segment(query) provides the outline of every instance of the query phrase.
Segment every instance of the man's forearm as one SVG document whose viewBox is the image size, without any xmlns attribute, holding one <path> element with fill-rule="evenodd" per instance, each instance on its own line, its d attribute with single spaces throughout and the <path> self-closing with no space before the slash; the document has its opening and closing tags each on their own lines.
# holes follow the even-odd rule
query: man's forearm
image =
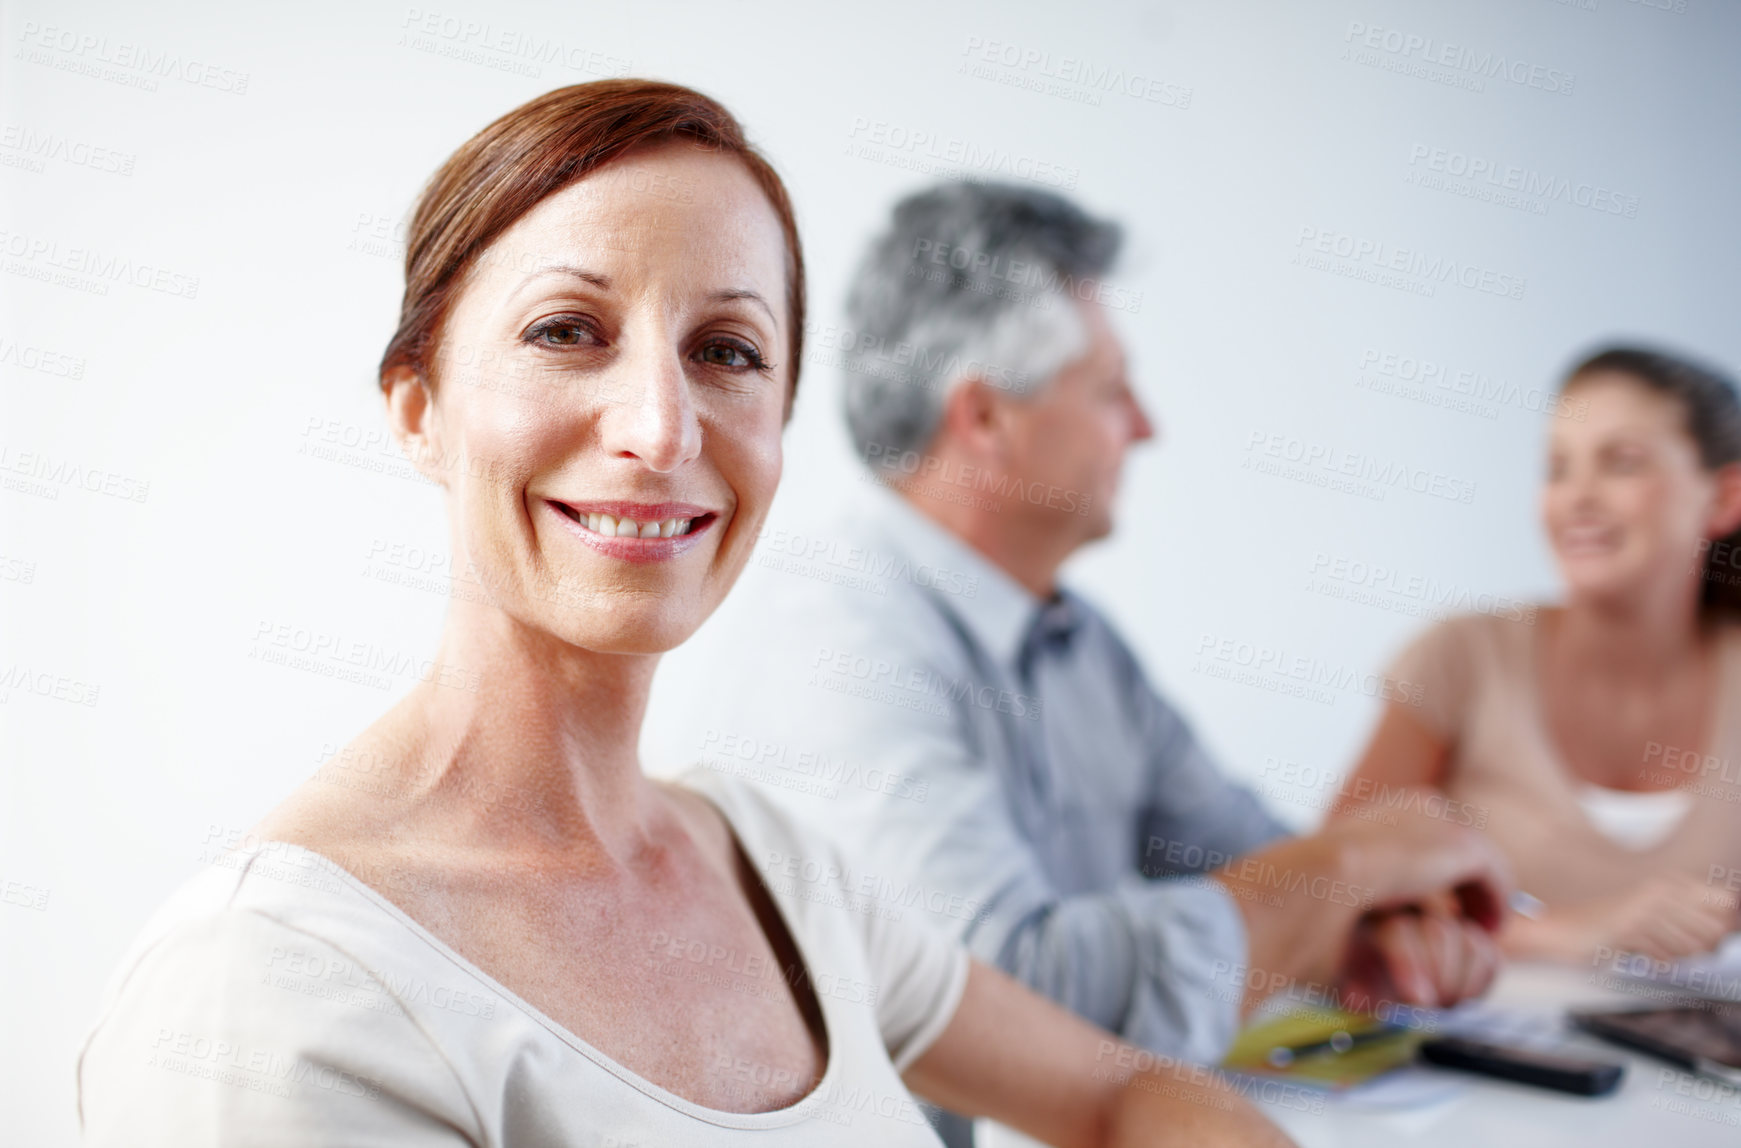
<svg viewBox="0 0 1741 1148">
<path fill-rule="evenodd" d="M 1359 879 L 1351 852 L 1338 841 L 1321 835 L 1288 839 L 1237 860 L 1210 876 L 1227 889 L 1245 924 L 1248 960 L 1241 1014 L 1248 1013 L 1281 986 L 1334 983 L 1356 922 L 1373 904 L 1373 890 Z"/>
</svg>

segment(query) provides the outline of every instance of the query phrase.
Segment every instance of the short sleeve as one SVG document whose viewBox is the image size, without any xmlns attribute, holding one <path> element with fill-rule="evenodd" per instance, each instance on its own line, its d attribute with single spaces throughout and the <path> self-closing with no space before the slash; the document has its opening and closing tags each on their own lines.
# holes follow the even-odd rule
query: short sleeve
<svg viewBox="0 0 1741 1148">
<path fill-rule="evenodd" d="M 867 954 L 873 982 L 880 986 L 877 1007 L 877 1023 L 892 1062 L 901 1073 L 922 1055 L 946 1029 L 961 1000 L 969 969 L 969 958 L 962 944 L 921 919 L 893 919 L 865 913 Z"/>
<path fill-rule="evenodd" d="M 1463 617 L 1443 621 L 1416 637 L 1395 657 L 1386 672 L 1386 698 L 1416 718 L 1425 728 L 1447 742 L 1465 726 L 1474 684 L 1474 661 L 1477 618 Z"/>
<path fill-rule="evenodd" d="M 478 1142 L 476 1114 L 450 1065 L 416 1023 L 390 996 L 363 989 L 336 991 L 333 983 L 308 975 L 314 961 L 331 968 L 358 964 L 340 949 L 254 910 L 228 908 L 174 927 L 123 975 L 78 1060 L 79 1112 L 86 1144 L 97 1146 L 200 1148 L 240 1144 L 270 1148 L 336 1143 L 359 1147 L 459 1148 Z"/>
</svg>

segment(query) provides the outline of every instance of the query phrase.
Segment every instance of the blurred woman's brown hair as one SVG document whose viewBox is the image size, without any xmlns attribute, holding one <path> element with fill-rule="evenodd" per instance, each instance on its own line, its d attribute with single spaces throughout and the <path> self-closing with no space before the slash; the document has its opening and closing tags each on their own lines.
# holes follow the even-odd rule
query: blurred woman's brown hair
<svg viewBox="0 0 1741 1148">
<path fill-rule="evenodd" d="M 399 322 L 379 366 L 380 375 L 407 366 L 433 386 L 442 322 L 463 275 L 479 253 L 542 200 L 635 149 L 679 140 L 733 155 L 749 170 L 775 211 L 785 237 L 791 390 L 795 393 L 801 362 L 805 315 L 805 270 L 794 209 L 780 176 L 747 139 L 736 119 L 715 100 L 683 86 L 639 79 L 611 79 L 569 86 L 546 93 L 502 116 L 461 146 L 433 176 L 419 199 L 408 230 L 404 291 Z"/>
</svg>

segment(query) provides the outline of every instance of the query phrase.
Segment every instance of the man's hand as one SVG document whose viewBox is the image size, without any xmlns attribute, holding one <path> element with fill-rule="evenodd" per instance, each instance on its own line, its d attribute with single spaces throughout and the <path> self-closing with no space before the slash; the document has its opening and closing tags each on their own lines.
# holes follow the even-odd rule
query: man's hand
<svg viewBox="0 0 1741 1148">
<path fill-rule="evenodd" d="M 1446 1003 L 1485 988 L 1497 966 L 1495 953 L 1470 930 L 1493 933 L 1503 921 L 1512 886 L 1507 862 L 1483 834 L 1445 820 L 1412 814 L 1393 826 L 1357 819 L 1335 820 L 1315 835 L 1286 840 L 1236 861 L 1211 876 L 1228 889 L 1246 922 L 1249 966 L 1265 975 L 1248 979 L 1248 984 L 1352 985 L 1365 992 L 1394 987 L 1409 1004 Z M 1262 999 L 1248 991 L 1244 1006 L 1254 1008 Z"/>
<path fill-rule="evenodd" d="M 1369 892 L 1373 909 L 1410 907 L 1432 902 L 1492 931 L 1497 931 L 1506 915 L 1513 886 L 1509 863 L 1492 841 L 1478 831 L 1444 819 L 1405 813 L 1395 825 L 1353 819 L 1337 820 L 1322 828 L 1317 836 L 1333 842 L 1351 878 Z M 1454 897 L 1454 908 L 1443 896 L 1448 892 Z"/>
</svg>

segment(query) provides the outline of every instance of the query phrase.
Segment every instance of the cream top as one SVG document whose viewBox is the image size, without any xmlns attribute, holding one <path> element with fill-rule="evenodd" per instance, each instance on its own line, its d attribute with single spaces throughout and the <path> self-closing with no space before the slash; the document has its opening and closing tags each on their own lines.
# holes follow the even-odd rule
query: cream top
<svg viewBox="0 0 1741 1148">
<path fill-rule="evenodd" d="M 1398 693 L 1413 699 L 1406 711 L 1451 745 L 1445 789 L 1464 821 L 1485 829 L 1510 856 L 1519 885 L 1552 906 L 1607 897 L 1650 875 L 1680 873 L 1705 878 L 1713 865 L 1741 866 L 1741 728 L 1732 713 L 1741 702 L 1741 627 L 1724 630 L 1719 651 L 1716 712 L 1706 746 L 1678 747 L 1651 742 L 1639 748 L 1639 775 L 1678 774 L 1681 784 L 1670 791 L 1633 793 L 1594 786 L 1574 774 L 1559 757 L 1548 732 L 1536 683 L 1536 610 L 1524 622 L 1484 615 L 1463 615 L 1435 626 L 1408 645 L 1387 671 Z"/>
<path fill-rule="evenodd" d="M 847 872 L 830 844 L 804 830 L 751 788 L 697 769 L 685 781 L 714 800 L 764 879 L 811 976 L 828 1036 L 828 1062 L 819 1085 L 798 1103 L 777 1111 L 744 1114 L 704 1109 L 631 1072 L 512 993 L 364 883 L 315 852 L 272 842 L 194 877 L 156 914 L 117 970 L 78 1063 L 79 1108 L 88 1145 L 305 1146 L 339 1144 L 624 1148 L 655 1145 L 916 1146 L 939 1143 L 898 1075 L 945 1029 L 964 988 L 968 964 L 964 949 L 917 921 L 837 887 L 832 875 Z M 730 1064 L 720 1068 L 753 1083 L 757 1064 Z"/>
</svg>

